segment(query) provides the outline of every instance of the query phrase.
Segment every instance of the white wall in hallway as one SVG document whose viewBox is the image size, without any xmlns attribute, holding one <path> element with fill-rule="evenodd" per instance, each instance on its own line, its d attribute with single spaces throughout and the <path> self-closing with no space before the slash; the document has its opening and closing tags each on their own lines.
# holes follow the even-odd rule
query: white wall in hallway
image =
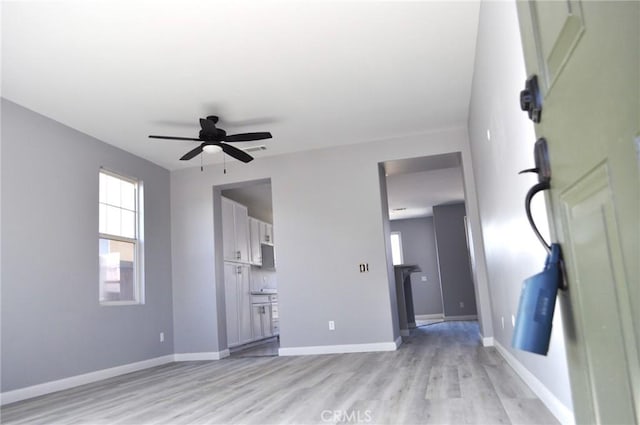
<svg viewBox="0 0 640 425">
<path fill-rule="evenodd" d="M 534 175 L 518 175 L 519 170 L 534 167 L 533 146 L 535 139 L 532 123 L 519 108 L 519 94 L 526 78 L 515 2 L 482 2 L 470 112 L 469 133 L 487 263 L 495 339 L 504 347 L 510 347 L 513 330 L 512 315 L 516 314 L 522 280 L 542 270 L 546 254 L 527 223 L 524 207 L 524 199 L 528 189 L 538 181 Z M 511 354 L 540 381 L 568 408 L 572 407 L 560 312 L 556 310 L 550 351 L 547 357 L 510 349 Z M 537 204 L 534 216 L 541 227 L 547 227 L 543 201 L 534 199 Z"/>
</svg>

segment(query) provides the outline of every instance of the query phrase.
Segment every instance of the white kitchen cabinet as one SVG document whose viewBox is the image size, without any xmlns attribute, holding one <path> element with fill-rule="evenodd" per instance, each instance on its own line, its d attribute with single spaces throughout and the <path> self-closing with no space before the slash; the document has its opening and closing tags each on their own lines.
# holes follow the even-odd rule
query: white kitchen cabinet
<svg viewBox="0 0 640 425">
<path fill-rule="evenodd" d="M 262 319 L 264 306 L 263 304 L 252 304 L 251 308 L 251 312 L 253 339 L 258 340 L 264 338 Z"/>
<path fill-rule="evenodd" d="M 273 245 L 274 243 L 273 232 L 273 225 L 265 222 L 260 222 L 260 242 L 266 244 Z"/>
<path fill-rule="evenodd" d="M 269 337 L 273 335 L 272 324 L 272 306 L 269 304 L 264 306 L 263 314 L 262 318 L 263 318 L 262 325 L 263 337 Z"/>
<path fill-rule="evenodd" d="M 250 269 L 249 265 L 227 262 L 225 262 L 224 269 L 225 293 L 227 334 L 228 346 L 230 347 L 246 343 L 252 341 L 251 312 L 250 283 Z"/>
<path fill-rule="evenodd" d="M 250 263 L 253 265 L 262 266 L 263 262 L 261 244 L 273 245 L 273 225 L 249 216 Z"/>
<path fill-rule="evenodd" d="M 262 265 L 261 243 L 260 234 L 261 221 L 251 217 L 249 217 L 250 253 L 250 263 L 253 265 Z"/>
<path fill-rule="evenodd" d="M 224 260 L 245 263 L 249 263 L 249 228 L 248 211 L 247 207 L 223 197 L 221 199 L 222 212 L 223 248 Z"/>
<path fill-rule="evenodd" d="M 272 309 L 271 304 L 252 304 L 252 317 L 253 339 L 256 340 L 269 337 L 273 335 L 272 324 Z"/>
</svg>

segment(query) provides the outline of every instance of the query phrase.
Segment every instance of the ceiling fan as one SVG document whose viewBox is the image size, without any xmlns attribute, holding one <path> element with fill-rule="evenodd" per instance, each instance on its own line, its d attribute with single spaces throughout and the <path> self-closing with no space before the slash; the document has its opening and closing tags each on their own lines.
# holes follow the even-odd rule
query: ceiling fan
<svg viewBox="0 0 640 425">
<path fill-rule="evenodd" d="M 243 142 L 260 140 L 272 138 L 271 132 L 263 132 L 243 133 L 231 135 L 227 135 L 225 130 L 215 127 L 219 119 L 217 116 L 209 116 L 199 120 L 201 128 L 198 138 L 194 138 L 167 136 L 149 135 L 149 138 L 175 140 L 198 141 L 202 142 L 199 146 L 191 150 L 181 157 L 180 160 L 190 160 L 203 152 L 211 149 L 215 151 L 215 147 L 220 148 L 223 152 L 240 161 L 247 163 L 253 160 L 253 157 L 246 152 L 227 143 L 228 142 Z"/>
</svg>

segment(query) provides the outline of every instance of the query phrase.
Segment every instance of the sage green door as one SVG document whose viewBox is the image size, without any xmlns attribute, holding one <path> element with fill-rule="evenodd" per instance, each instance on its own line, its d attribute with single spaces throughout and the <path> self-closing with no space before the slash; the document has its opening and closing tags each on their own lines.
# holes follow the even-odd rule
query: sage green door
<svg viewBox="0 0 640 425">
<path fill-rule="evenodd" d="M 569 288 L 560 298 L 575 415 L 577 423 L 636 424 L 640 422 L 640 254 L 639 167 L 640 135 L 640 2 L 558 0 L 518 2 L 518 12 L 528 74 L 538 74 L 543 96 L 541 122 L 536 125 L 536 135 L 548 139 L 552 175 L 548 211 L 554 240 L 561 243 L 566 262 Z"/>
</svg>

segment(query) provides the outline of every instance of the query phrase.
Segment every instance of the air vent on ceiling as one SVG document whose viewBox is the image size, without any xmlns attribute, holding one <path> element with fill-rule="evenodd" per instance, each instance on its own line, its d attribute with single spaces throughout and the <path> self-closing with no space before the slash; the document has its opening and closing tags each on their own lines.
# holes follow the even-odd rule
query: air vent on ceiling
<svg viewBox="0 0 640 425">
<path fill-rule="evenodd" d="M 242 149 L 246 152 L 248 152 L 263 151 L 267 149 L 266 145 L 259 145 L 257 146 L 253 146 L 245 148 Z"/>
<path fill-rule="evenodd" d="M 396 208 L 392 209 L 393 212 L 397 212 L 406 210 L 408 208 L 402 207 L 400 208 Z"/>
</svg>

